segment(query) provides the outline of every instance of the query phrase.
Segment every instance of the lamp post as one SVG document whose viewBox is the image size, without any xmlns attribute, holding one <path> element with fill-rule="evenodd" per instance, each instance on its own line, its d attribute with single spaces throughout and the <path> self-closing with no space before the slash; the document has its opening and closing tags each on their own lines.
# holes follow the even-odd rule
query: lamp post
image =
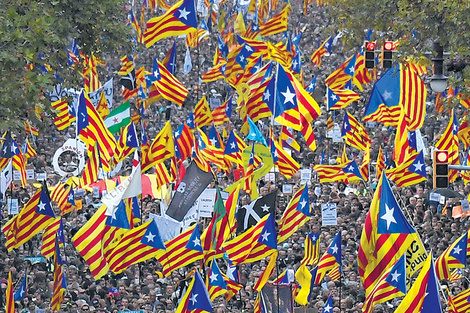
<svg viewBox="0 0 470 313">
<path fill-rule="evenodd" d="M 433 61 L 434 69 L 433 74 L 430 79 L 430 86 L 433 91 L 437 93 L 444 92 L 447 87 L 447 83 L 448 77 L 444 76 L 443 73 L 444 50 L 439 40 L 435 40 L 433 43 L 433 50 L 436 55 L 431 60 Z"/>
</svg>

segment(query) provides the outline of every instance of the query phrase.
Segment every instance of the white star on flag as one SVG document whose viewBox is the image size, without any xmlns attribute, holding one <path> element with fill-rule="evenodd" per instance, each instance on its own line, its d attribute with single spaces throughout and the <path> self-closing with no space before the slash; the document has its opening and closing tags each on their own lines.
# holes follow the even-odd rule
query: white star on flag
<svg viewBox="0 0 470 313">
<path fill-rule="evenodd" d="M 183 19 L 187 20 L 187 16 L 188 16 L 190 12 L 186 11 L 186 10 L 184 7 L 182 10 L 178 10 L 180 14 L 180 18 Z"/>
<path fill-rule="evenodd" d="M 150 231 L 149 234 L 146 236 L 145 237 L 147 238 L 148 242 L 152 242 L 154 241 L 154 237 L 157 235 L 153 235 Z"/>
<path fill-rule="evenodd" d="M 401 276 L 400 272 L 399 274 L 398 271 L 396 271 L 390 275 L 392 275 L 392 281 L 397 281 L 398 283 L 398 279 L 400 275 Z"/>
<path fill-rule="evenodd" d="M 379 218 L 387 221 L 387 230 L 389 229 L 390 225 L 392 222 L 396 224 L 397 223 L 394 217 L 393 212 L 394 214 L 394 209 L 392 206 L 391 210 L 386 203 L 385 205 L 386 213 Z"/>
<path fill-rule="evenodd" d="M 266 231 L 261 235 L 262 237 L 262 241 L 268 241 L 268 238 L 270 234 L 270 233 Z"/>
<path fill-rule="evenodd" d="M 285 104 L 289 102 L 293 104 L 294 106 L 294 101 L 295 93 L 292 93 L 288 87 L 287 87 L 285 92 L 281 92 L 281 94 L 285 97 L 284 101 L 284 105 Z"/>
</svg>

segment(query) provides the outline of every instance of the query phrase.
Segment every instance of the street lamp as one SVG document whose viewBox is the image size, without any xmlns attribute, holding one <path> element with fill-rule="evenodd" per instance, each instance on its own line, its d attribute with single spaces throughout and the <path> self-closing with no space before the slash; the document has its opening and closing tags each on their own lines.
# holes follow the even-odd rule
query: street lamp
<svg viewBox="0 0 470 313">
<path fill-rule="evenodd" d="M 439 40 L 433 41 L 433 49 L 436 54 L 431 60 L 433 61 L 433 65 L 434 69 L 433 74 L 430 79 L 430 86 L 433 91 L 437 93 L 440 93 L 446 90 L 448 77 L 443 75 L 443 65 L 444 57 L 443 59 L 444 50 Z"/>
</svg>

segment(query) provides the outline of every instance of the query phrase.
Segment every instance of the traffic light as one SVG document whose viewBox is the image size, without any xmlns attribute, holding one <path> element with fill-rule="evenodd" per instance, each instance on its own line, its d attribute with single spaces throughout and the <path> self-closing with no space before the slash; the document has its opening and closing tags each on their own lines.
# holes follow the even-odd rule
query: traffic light
<svg viewBox="0 0 470 313">
<path fill-rule="evenodd" d="M 392 62 L 394 46 L 394 43 L 390 41 L 386 41 L 383 46 L 382 53 L 382 67 L 385 69 L 391 68 L 392 66 Z"/>
<path fill-rule="evenodd" d="M 448 188 L 449 182 L 449 170 L 448 166 L 449 156 L 447 150 L 433 150 L 433 188 Z"/>
<path fill-rule="evenodd" d="M 375 66 L 375 46 L 376 46 L 375 42 L 370 41 L 366 41 L 364 44 L 364 50 L 365 64 L 365 68 L 369 69 L 373 69 Z"/>
</svg>

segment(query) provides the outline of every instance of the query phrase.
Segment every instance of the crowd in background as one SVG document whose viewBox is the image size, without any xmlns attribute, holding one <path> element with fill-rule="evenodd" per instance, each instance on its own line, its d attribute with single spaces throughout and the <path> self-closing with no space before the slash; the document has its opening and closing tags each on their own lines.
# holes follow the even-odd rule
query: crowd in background
<svg viewBox="0 0 470 313">
<path fill-rule="evenodd" d="M 321 312 L 328 295 L 333 295 L 333 312 L 360 312 L 365 296 L 358 272 L 357 253 L 363 226 L 377 183 L 374 164 L 380 147 L 391 156 L 395 130 L 378 124 L 367 128 L 372 141 L 371 152 L 370 181 L 356 184 L 332 183 L 320 184 L 313 173 L 309 186 L 309 196 L 314 215 L 309 222 L 278 247 L 279 255 L 276 275 L 288 268 L 297 269 L 304 255 L 304 240 L 307 232 L 321 233 L 320 254 L 324 252 L 338 231 L 342 231 L 342 279 L 334 281 L 326 277 L 323 283 L 313 288 L 308 312 Z M 187 281 L 186 274 L 191 270 L 190 266 L 174 272 L 168 277 L 161 277 L 162 266 L 155 260 L 132 266 L 120 275 L 109 274 L 96 282 L 85 263 L 73 246 L 71 239 L 81 226 L 92 216 L 99 204 L 100 199 L 87 192 L 82 196 L 84 203 L 82 210 L 63 215 L 66 241 L 65 249 L 67 291 L 60 312 L 82 313 L 139 310 L 158 313 L 174 311 Z M 289 17 L 289 29 L 293 30 L 299 23 L 304 31 L 300 46 L 304 55 L 304 78 L 306 83 L 317 75 L 317 88 L 314 94 L 322 109 L 322 115 L 313 123 L 318 149 L 312 152 L 306 145 L 301 134 L 294 133 L 301 146 L 301 153 L 292 155 L 304 169 L 320 162 L 320 156 L 324 151 L 328 164 L 334 164 L 341 155 L 343 143 L 335 143 L 327 135 L 327 113 L 323 99 L 324 92 L 323 79 L 348 58 L 352 52 L 344 50 L 340 39 L 336 41 L 330 55 L 324 57 L 321 69 L 311 63 L 309 57 L 323 40 L 330 35 L 327 27 L 330 23 L 326 8 L 310 5 L 308 17 L 302 15 L 301 1 L 292 1 L 293 9 Z M 419 233 L 426 249 L 438 256 L 456 239 L 470 228 L 470 220 L 451 218 L 451 204 L 446 215 L 441 214 L 443 206 L 432 205 L 428 199 L 432 186 L 430 148 L 435 144 L 448 123 L 449 113 L 440 114 L 435 111 L 433 102 L 428 102 L 426 121 L 421 131 L 427 151 L 426 157 L 428 181 L 411 187 L 393 190 L 405 214 Z M 153 139 L 166 120 L 170 120 L 173 130 L 183 123 L 202 95 L 212 97 L 217 93 L 223 100 L 236 91 L 222 80 L 197 86 L 198 78 L 211 67 L 216 41 L 216 37 L 204 40 L 196 49 L 192 49 L 193 69 L 187 76 L 182 74 L 185 47 L 181 38 L 177 40 L 177 76 L 191 92 L 182 108 L 162 101 L 152 104 L 147 112 L 147 137 Z M 5 246 L 5 237 L 1 235 L 0 264 L 2 271 L 2 291 L 4 295 L 8 273 L 12 273 L 13 281 L 19 283 L 27 270 L 28 286 L 26 299 L 16 302 L 17 311 L 34 313 L 40 310 L 50 311 L 53 277 L 50 259 L 33 264 L 23 257 L 40 255 L 41 236 L 37 236 L 21 248 L 7 253 Z M 52 166 L 53 153 L 69 138 L 75 138 L 75 127 L 59 132 L 48 117 L 44 117 L 45 127 L 32 143 L 39 155 L 29 161 L 36 172 L 47 172 L 49 186 L 55 185 L 59 179 Z M 243 288 L 229 303 L 221 296 L 214 301 L 214 312 L 253 312 L 256 295 L 253 286 L 267 264 L 266 259 L 252 264 L 239 265 L 239 278 Z M 300 172 L 289 179 L 277 176 L 275 181 L 259 181 L 258 186 L 264 186 L 260 194 L 277 189 L 276 216 L 280 218 L 292 195 L 282 193 L 282 184 L 300 185 Z M 174 39 L 167 39 L 138 54 L 135 67 L 150 66 L 154 56 L 162 60 Z M 17 198 L 21 209 L 35 190 L 31 182 L 23 189 L 17 180 L 5 197 Z M 322 226 L 320 205 L 329 202 L 336 203 L 338 214 L 337 226 Z M 361 101 L 353 103 L 346 110 L 361 121 L 372 83 L 361 94 Z M 145 197 L 142 202 L 143 219 L 151 213 L 160 214 L 160 200 Z M 464 278 L 454 282 L 441 282 L 454 295 L 469 287 L 468 279 Z M 401 299 L 397 299 L 376 307 L 374 312 L 393 312 Z M 459 180 L 452 187 L 466 197 L 470 194 L 470 187 Z M 362 154 L 358 150 L 347 148 L 347 155 L 361 164 Z M 218 176 L 220 186 L 226 187 L 234 180 L 232 174 Z M 239 131 L 241 124 L 238 114 L 233 110 L 230 127 Z M 103 80 L 119 70 L 119 65 L 116 61 L 108 70 L 103 69 Z M 2 225 L 11 217 L 4 202 L 2 209 Z M 122 174 L 129 174 L 131 163 L 128 157 L 121 171 Z M 271 123 L 267 120 L 260 127 L 266 135 Z M 227 269 L 226 260 L 221 259 L 218 264 L 223 272 Z M 286 39 L 280 34 L 269 38 L 273 42 Z M 343 112 L 336 115 L 335 123 L 342 124 Z M 459 118 L 465 113 L 463 107 L 457 107 L 456 114 Z M 239 201 L 250 202 L 249 195 L 242 194 Z M 25 138 L 18 134 L 19 141 Z"/>
</svg>

